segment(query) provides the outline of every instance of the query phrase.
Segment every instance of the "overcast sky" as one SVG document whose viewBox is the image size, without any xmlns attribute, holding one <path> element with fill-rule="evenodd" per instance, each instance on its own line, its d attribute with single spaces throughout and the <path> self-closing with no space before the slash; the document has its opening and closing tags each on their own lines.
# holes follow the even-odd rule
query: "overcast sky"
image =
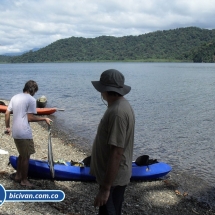
<svg viewBox="0 0 215 215">
<path fill-rule="evenodd" d="M 207 29 L 215 29 L 215 0 L 0 0 L 0 54 L 27 51 L 32 49 L 45 47 L 51 43 L 63 38 L 68 38 L 73 36 L 78 37 L 93 38 L 104 35 L 118 37 L 130 35 L 138 35 L 161 30 L 167 30 L 182 27 L 187 27 L 194 26 Z"/>
</svg>

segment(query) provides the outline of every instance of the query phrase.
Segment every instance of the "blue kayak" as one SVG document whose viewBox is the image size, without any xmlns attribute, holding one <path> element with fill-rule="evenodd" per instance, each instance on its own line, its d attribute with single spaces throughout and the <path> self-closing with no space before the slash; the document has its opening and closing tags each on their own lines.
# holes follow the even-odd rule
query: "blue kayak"
<svg viewBox="0 0 215 215">
<path fill-rule="evenodd" d="M 83 167 L 72 165 L 71 166 L 71 162 L 66 162 L 62 164 L 55 163 L 54 165 L 54 169 L 55 173 L 54 180 L 67 181 L 95 181 L 95 177 L 89 174 L 90 168 L 85 166 Z M 131 180 L 146 180 L 157 179 L 166 175 L 172 170 L 171 166 L 165 163 L 159 162 L 152 164 L 144 166 L 138 166 L 134 161 L 132 164 L 132 173 Z M 28 174 L 29 176 L 34 178 L 49 179 L 53 179 L 50 170 L 48 163 L 48 161 L 46 161 L 30 159 L 29 162 L 29 169 Z M 11 156 L 10 155 L 9 160 L 13 168 L 16 169 L 17 167 L 17 156 Z"/>
</svg>

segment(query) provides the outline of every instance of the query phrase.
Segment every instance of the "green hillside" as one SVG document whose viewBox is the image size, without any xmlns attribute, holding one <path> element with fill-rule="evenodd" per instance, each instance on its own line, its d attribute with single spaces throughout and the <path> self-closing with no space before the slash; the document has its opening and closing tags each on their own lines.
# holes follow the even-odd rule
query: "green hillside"
<svg viewBox="0 0 215 215">
<path fill-rule="evenodd" d="M 10 61 L 11 59 L 11 57 L 9 56 L 0 55 L 0 62 L 2 63 L 6 63 Z"/>
<path fill-rule="evenodd" d="M 35 52 L 31 51 L 19 56 L 15 56 L 9 59 L 8 62 L 15 63 L 25 63 L 48 62 L 65 62 L 88 61 L 193 61 L 196 52 L 203 44 L 207 50 L 206 44 L 210 44 L 215 38 L 215 29 L 212 30 L 202 29 L 195 27 L 189 27 L 185 28 L 181 28 L 170 30 L 158 31 L 137 36 L 111 37 L 113 36 L 102 36 L 95 38 L 91 38 L 73 37 L 59 40 Z"/>
<path fill-rule="evenodd" d="M 215 61 L 215 39 L 214 41 L 207 43 L 205 43 L 201 46 L 197 48 L 190 52 L 190 56 L 189 57 L 193 59 L 193 62 L 197 62 L 214 63 Z"/>
</svg>

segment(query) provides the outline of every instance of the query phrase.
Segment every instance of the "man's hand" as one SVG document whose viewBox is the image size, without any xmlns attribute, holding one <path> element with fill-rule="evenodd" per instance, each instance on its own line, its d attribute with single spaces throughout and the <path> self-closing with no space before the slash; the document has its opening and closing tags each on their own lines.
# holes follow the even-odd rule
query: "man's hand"
<svg viewBox="0 0 215 215">
<path fill-rule="evenodd" d="M 53 121 L 51 119 L 47 118 L 45 118 L 46 123 L 49 125 L 51 125 Z"/>
<path fill-rule="evenodd" d="M 10 128 L 6 128 L 6 130 L 4 132 L 5 134 L 10 135 L 11 131 Z"/>
<path fill-rule="evenodd" d="M 108 189 L 104 189 L 101 187 L 94 201 L 94 207 L 99 207 L 106 204 L 106 203 L 108 199 L 110 194 L 110 190 Z"/>
</svg>

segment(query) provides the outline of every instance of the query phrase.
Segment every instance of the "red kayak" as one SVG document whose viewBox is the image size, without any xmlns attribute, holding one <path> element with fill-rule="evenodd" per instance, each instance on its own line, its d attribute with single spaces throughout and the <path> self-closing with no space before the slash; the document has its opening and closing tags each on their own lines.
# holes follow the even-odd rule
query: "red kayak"
<svg viewBox="0 0 215 215">
<path fill-rule="evenodd" d="M 56 113 L 57 108 L 36 108 L 37 112 L 37 115 L 49 115 L 54 113 L 55 111 Z"/>
<path fill-rule="evenodd" d="M 56 113 L 57 108 L 36 108 L 37 112 L 37 115 L 49 115 L 54 113 L 55 111 Z M 5 113 L 7 109 L 7 106 L 1 105 L 0 106 L 0 111 L 1 113 Z"/>
</svg>

